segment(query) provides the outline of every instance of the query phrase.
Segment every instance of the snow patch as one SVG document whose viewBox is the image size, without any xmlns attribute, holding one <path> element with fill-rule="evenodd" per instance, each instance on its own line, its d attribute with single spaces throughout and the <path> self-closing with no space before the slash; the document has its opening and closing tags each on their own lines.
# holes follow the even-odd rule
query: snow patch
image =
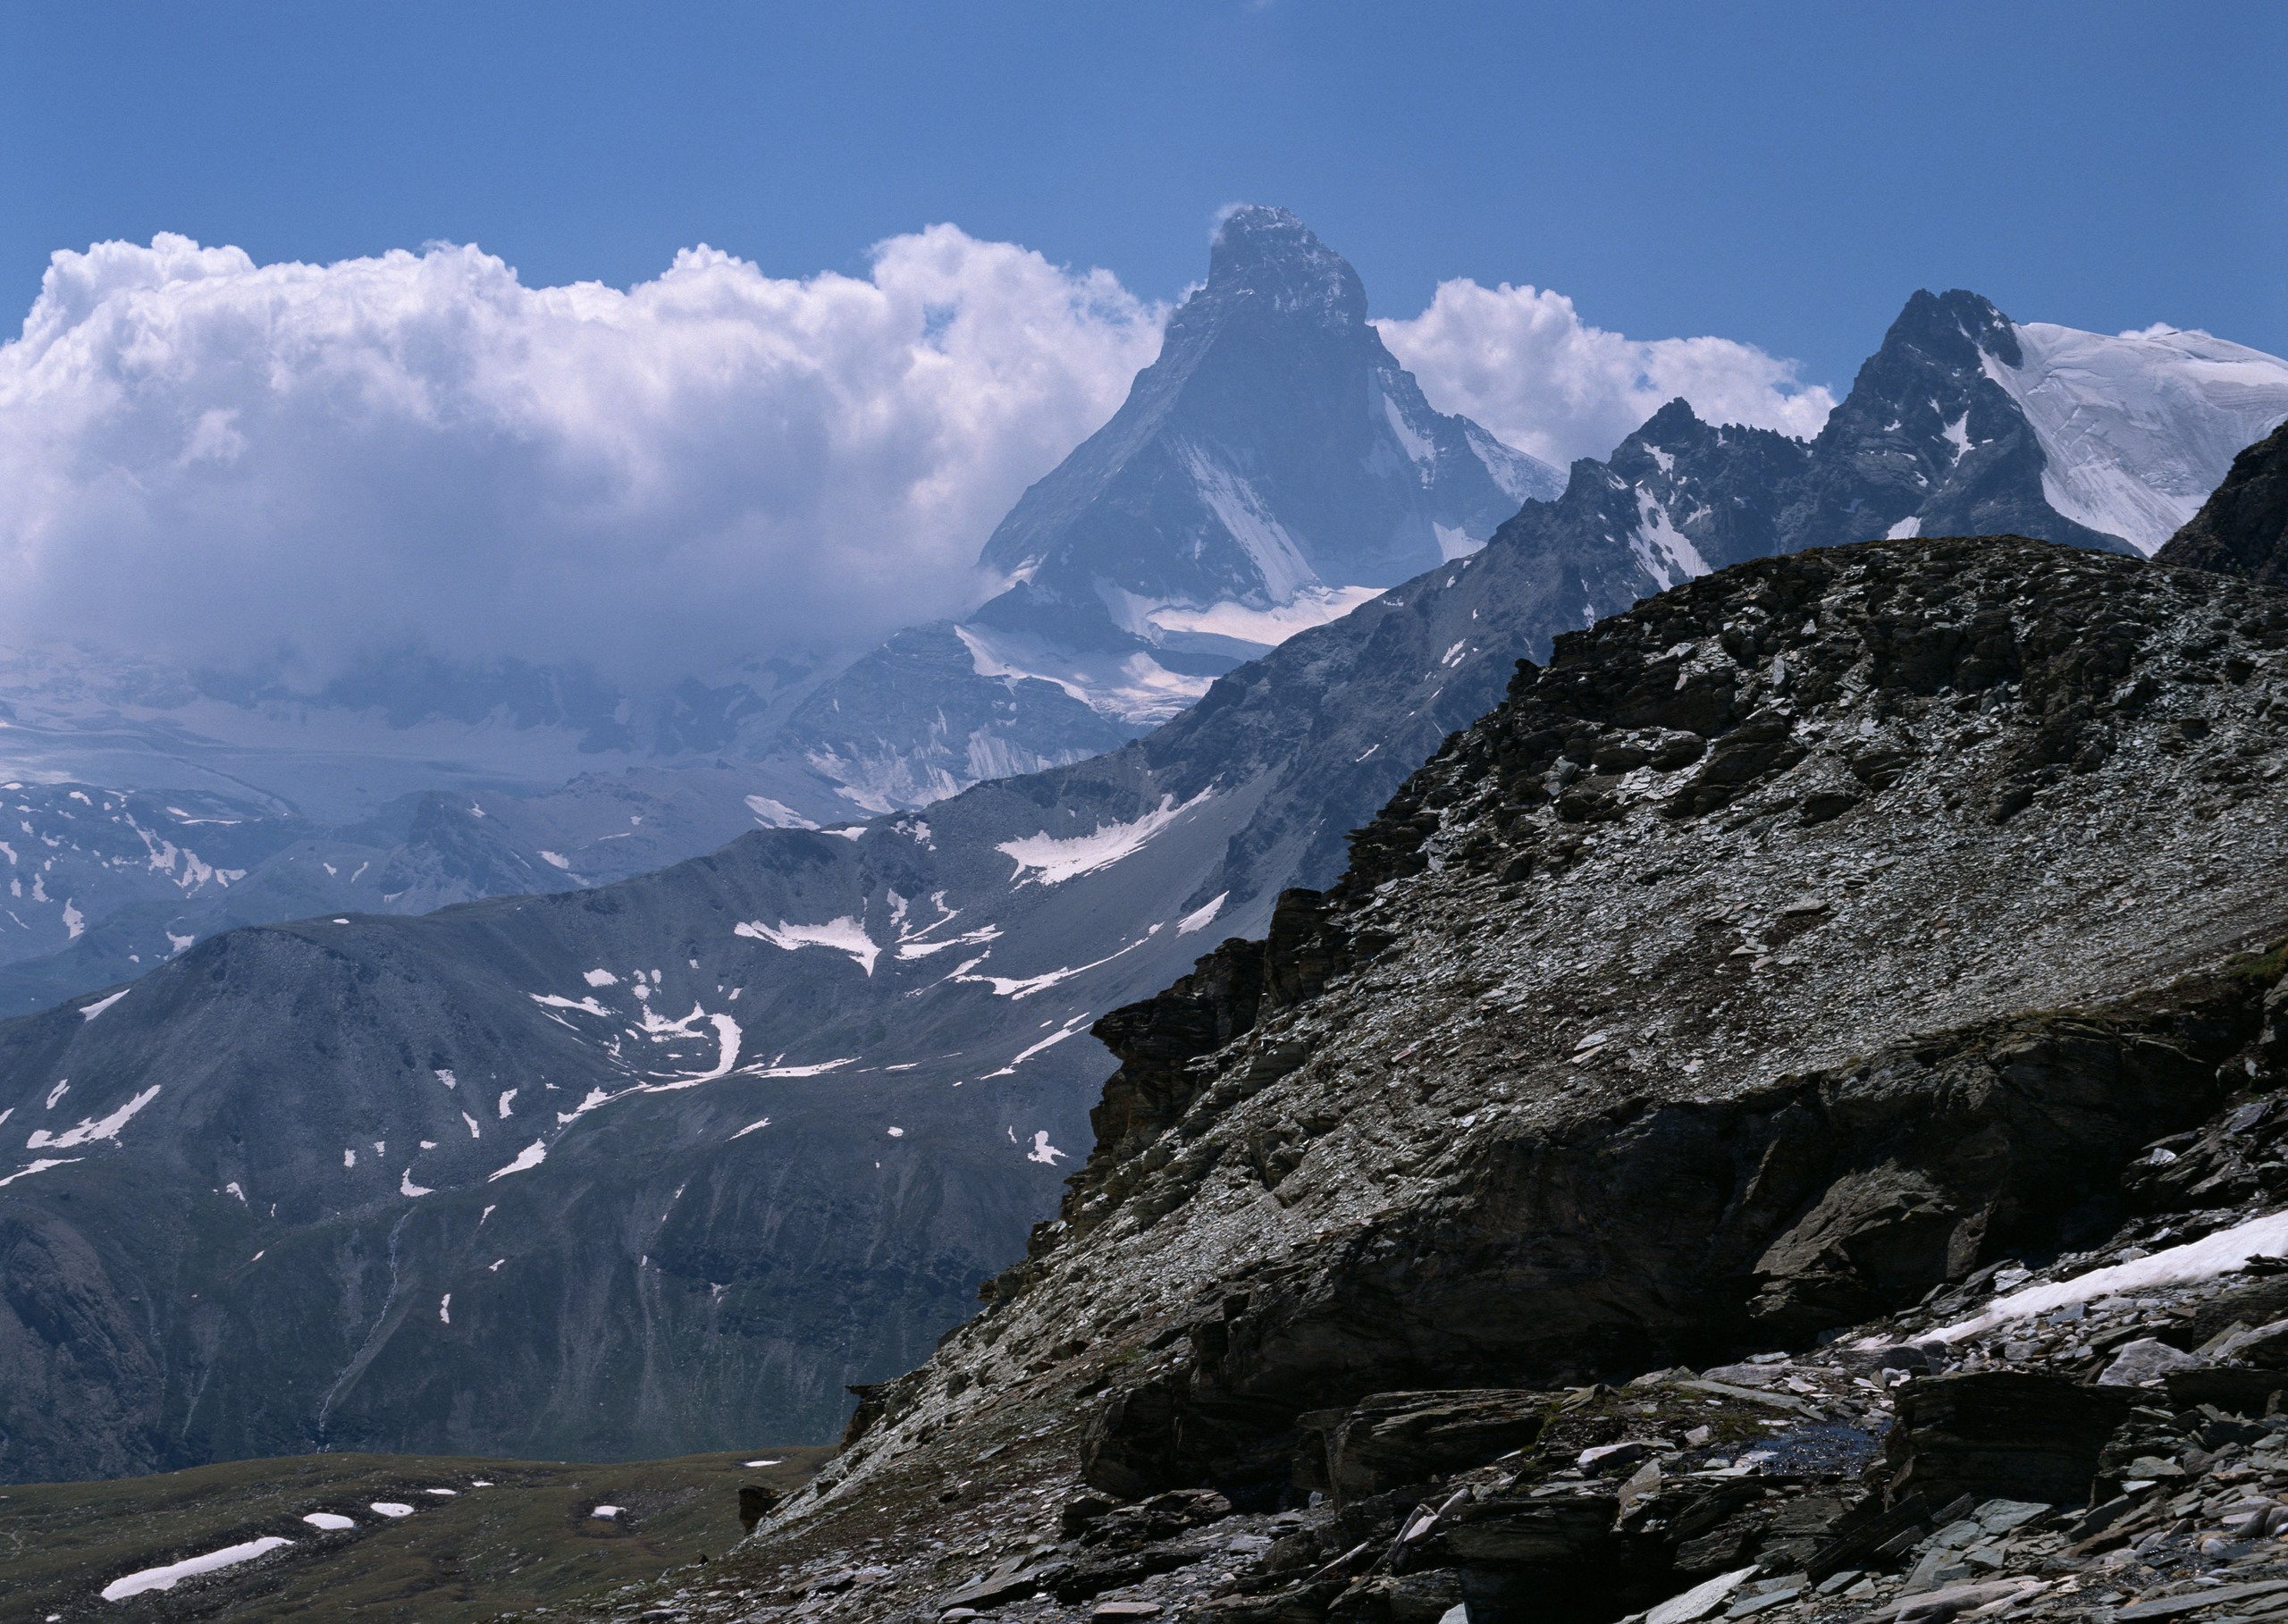
<svg viewBox="0 0 2288 1624">
<path fill-rule="evenodd" d="M 1228 896 L 1228 892 L 1219 894 L 1199 908 L 1183 916 L 1176 922 L 1179 936 L 1196 933 L 1211 924 L 1218 915 Z"/>
<path fill-rule="evenodd" d="M 22 1177 L 29 1176 L 55 1167 L 77 1162 L 83 1157 L 50 1158 L 43 1157 L 36 1159 L 20 1170 L 4 1177 L 0 1177 L 0 1186 L 5 1186 Z"/>
<path fill-rule="evenodd" d="M 415 1508 L 408 1503 L 390 1502 L 370 1502 L 369 1510 L 383 1517 L 393 1519 L 402 1519 L 415 1514 Z"/>
<path fill-rule="evenodd" d="M 342 1531 L 355 1528 L 358 1526 L 353 1519 L 336 1513 L 320 1511 L 304 1514 L 300 1519 L 306 1523 L 324 1531 Z"/>
<path fill-rule="evenodd" d="M 79 1007 L 84 1021 L 91 1021 L 126 996 L 132 988 L 122 988 L 122 989 L 88 1005 Z"/>
<path fill-rule="evenodd" d="M 1636 495 L 1640 523 L 1629 540 L 1631 550 L 1644 570 L 1664 591 L 1682 581 L 1710 574 L 1712 568 L 1691 540 L 1676 527 L 1667 509 L 1648 492 L 1639 489 Z"/>
<path fill-rule="evenodd" d="M 1203 502 L 1255 567 L 1265 593 L 1275 602 L 1291 602 L 1304 591 L 1323 585 L 1301 548 L 1243 477 L 1220 466 L 1201 448 L 1187 445 L 1177 448 Z"/>
<path fill-rule="evenodd" d="M 181 1580 L 246 1563 L 277 1549 L 291 1546 L 295 1542 L 272 1535 L 163 1566 L 136 1572 L 112 1582 L 99 1593 L 103 1600 L 117 1602 L 153 1591 L 171 1590 Z"/>
<path fill-rule="evenodd" d="M 1102 958 L 1081 965 L 1059 968 L 1030 977 L 1015 978 L 971 974 L 967 965 L 947 978 L 955 981 L 987 983 L 996 996 L 1005 997 L 1016 1001 L 1048 989 L 1111 962 L 1140 946 L 1162 927 L 1152 926 L 1146 936 L 1126 945 Z"/>
<path fill-rule="evenodd" d="M 1133 854 L 1179 817 L 1212 797 L 1213 790 L 1207 788 L 1179 806 L 1172 795 L 1163 795 L 1158 806 L 1132 822 L 1100 825 L 1088 835 L 1062 838 L 1045 832 L 997 845 L 996 848 L 1015 862 L 1014 882 L 1054 885 L 1109 866 Z"/>
<path fill-rule="evenodd" d="M 1053 1166 L 1059 1157 L 1066 1157 L 1069 1154 L 1051 1145 L 1047 1131 L 1037 1131 L 1032 1137 L 1032 1146 L 1026 1157 L 1028 1161 Z"/>
<path fill-rule="evenodd" d="M 744 804 L 761 825 L 770 828 L 804 829 L 815 829 L 818 826 L 782 803 L 770 797 L 756 794 L 744 796 Z"/>
<path fill-rule="evenodd" d="M 1089 1011 L 1071 1018 L 1061 1029 L 1037 1041 L 1014 1056 L 1006 1065 L 986 1074 L 980 1081 L 1013 1074 L 1016 1068 L 1040 1053 L 1081 1031 L 1094 1018 Z"/>
<path fill-rule="evenodd" d="M 735 936 L 764 941 L 783 950 L 795 951 L 805 947 L 821 947 L 850 955 L 870 977 L 881 948 L 865 932 L 862 921 L 856 917 L 841 917 L 819 924 L 796 925 L 782 921 L 775 926 L 758 921 L 743 921 L 734 926 Z"/>
<path fill-rule="evenodd" d="M 1162 632 L 1203 634 L 1230 638 L 1268 650 L 1301 632 L 1337 620 L 1382 593 L 1386 588 L 1356 585 L 1342 587 L 1315 587 L 1300 593 L 1291 600 L 1266 609 L 1227 601 L 1202 607 L 1179 602 L 1139 605 L 1143 620 Z M 1459 530 L 1450 532 L 1464 551 L 1477 546 Z M 1448 527 L 1438 527 L 1442 548 L 1447 544 Z"/>
<path fill-rule="evenodd" d="M 593 997 L 585 997 L 576 1001 L 556 995 L 529 994 L 532 999 L 545 1008 L 576 1010 L 593 1015 L 609 1017 L 612 1012 Z"/>
<path fill-rule="evenodd" d="M 1442 562 L 1451 562 L 1471 555 L 1482 548 L 1485 543 L 1482 538 L 1475 537 L 1459 526 L 1433 523 L 1433 530 L 1440 550 Z"/>
<path fill-rule="evenodd" d="M 1901 519 L 1890 526 L 1886 533 L 1886 539 L 1910 539 L 1920 535 L 1922 521 L 1919 515 Z"/>
<path fill-rule="evenodd" d="M 52 1135 L 46 1130 L 36 1130 L 28 1139 L 26 1149 L 71 1148 L 97 1140 L 115 1140 L 121 1129 L 160 1092 L 161 1085 L 154 1084 L 102 1119 L 85 1119 L 62 1134 Z"/>
<path fill-rule="evenodd" d="M 584 972 L 584 980 L 589 988 L 595 989 L 617 985 L 619 978 L 606 969 L 595 968 Z"/>
<path fill-rule="evenodd" d="M 411 1199 L 416 1199 L 433 1192 L 433 1189 L 417 1185 L 411 1180 L 409 1165 L 401 1173 L 400 1195 Z"/>
<path fill-rule="evenodd" d="M 508 1164 L 488 1175 L 487 1182 L 492 1182 L 512 1174 L 530 1169 L 544 1161 L 547 1152 L 545 1140 L 536 1140 Z"/>
<path fill-rule="evenodd" d="M 2071 1279 L 2030 1286 L 1994 1299 L 1980 1315 L 1925 1334 L 1950 1343 L 1999 1325 L 2122 1292 L 2208 1278 L 2241 1269 L 2251 1257 L 2288 1253 L 2288 1209 L 2262 1216 L 2190 1242 L 2156 1251 L 2141 1258 L 2093 1270 Z"/>
<path fill-rule="evenodd" d="M 2049 505 L 2069 519 L 2124 539 L 2149 557 L 2183 525 L 2222 480 L 2234 455 L 2288 417 L 2288 360 L 2193 331 L 2161 326 L 2110 336 L 2035 322 L 2014 325 L 2023 364 L 2015 368 L 1981 351 L 1983 373 L 2009 393 L 2033 428 L 2044 456 L 2043 492 Z"/>
<path fill-rule="evenodd" d="M 450 1307 L 452 1294 L 449 1292 L 442 1294 L 439 1311 L 439 1317 L 442 1324 L 450 1325 Z"/>
</svg>

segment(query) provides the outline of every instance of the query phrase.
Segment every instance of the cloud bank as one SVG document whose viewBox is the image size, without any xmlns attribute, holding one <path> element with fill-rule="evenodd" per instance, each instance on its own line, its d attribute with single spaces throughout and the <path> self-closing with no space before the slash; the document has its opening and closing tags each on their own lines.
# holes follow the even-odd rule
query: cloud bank
<svg viewBox="0 0 2288 1624">
<path fill-rule="evenodd" d="M 1704 420 L 1763 426 L 1803 438 L 1816 433 L 1836 403 L 1827 388 L 1803 383 L 1796 364 L 1734 341 L 1708 337 L 1640 341 L 1583 323 L 1570 299 L 1551 290 L 1504 283 L 1493 289 L 1459 278 L 1439 284 L 1430 307 L 1417 318 L 1377 322 L 1387 346 L 1417 378 L 1434 407 L 1474 418 L 1511 445 L 1563 467 L 1576 457 L 1602 458 L 1666 401 L 1682 395 Z"/>
<path fill-rule="evenodd" d="M 975 555 L 1015 497 L 1110 416 L 1157 347 L 1165 313 L 1100 271 L 1070 272 L 1026 249 L 938 225 L 880 244 L 867 274 L 781 279 L 702 246 L 626 292 L 598 284 L 528 289 L 507 263 L 474 247 L 440 246 L 328 265 L 273 264 L 173 235 L 55 254 L 19 338 L 0 347 L 0 643 L 78 642 L 159 659 L 259 667 L 315 686 L 369 657 L 419 649 L 451 659 L 586 662 L 638 686 L 711 675 L 752 654 L 854 652 L 901 626 L 968 610 L 983 589 Z M 1552 460 L 1603 452 L 1666 399 L 1682 392 L 1706 416 L 1811 433 L 1830 404 L 1782 361 L 1722 339 L 1636 341 L 1586 325 L 1559 294 L 1450 281 L 1422 316 L 1381 327 L 1434 400 Z"/>
<path fill-rule="evenodd" d="M 867 275 L 776 279 L 705 247 L 683 252 L 663 275 L 623 292 L 596 283 L 532 290 L 499 257 L 459 246 L 319 265 L 269 264 L 173 235 L 55 255 L 19 340 L 0 347 L 0 631 L 7 641 L 78 640 L 153 655 L 234 662 L 284 657 L 318 681 L 368 653 L 417 646 L 449 657 L 586 661 L 615 675 L 700 675 L 753 652 L 852 649 L 903 625 L 970 607 L 977 549 L 1017 494 L 1109 416 L 1157 348 L 1164 311 L 1132 298 L 1106 273 L 1070 273 L 1027 250 L 939 225 L 881 244 Z"/>
</svg>

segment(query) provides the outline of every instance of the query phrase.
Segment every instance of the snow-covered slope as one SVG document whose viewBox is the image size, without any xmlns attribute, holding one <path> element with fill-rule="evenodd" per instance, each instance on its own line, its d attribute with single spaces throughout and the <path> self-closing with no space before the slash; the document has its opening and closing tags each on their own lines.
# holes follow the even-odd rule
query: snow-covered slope
<svg viewBox="0 0 2288 1624">
<path fill-rule="evenodd" d="M 1983 349 L 1984 373 L 2007 392 L 2032 426 L 2044 454 L 2042 493 L 2057 512 L 2095 530 L 2118 535 L 2149 557 L 2191 517 L 2221 480 L 2235 454 L 2288 417 L 2288 360 L 2200 332 L 2158 326 L 2111 336 L 2039 322 L 2012 325 L 2021 358 L 2015 365 Z"/>
</svg>

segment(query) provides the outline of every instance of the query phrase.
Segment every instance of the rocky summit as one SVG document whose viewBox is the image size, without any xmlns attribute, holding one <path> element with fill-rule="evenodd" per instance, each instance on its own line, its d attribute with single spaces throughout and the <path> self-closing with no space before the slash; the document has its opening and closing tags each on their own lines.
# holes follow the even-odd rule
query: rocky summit
<svg viewBox="0 0 2288 1624">
<path fill-rule="evenodd" d="M 2288 907 L 2278 889 L 2288 761 L 2274 715 L 2288 692 L 2288 593 L 2234 578 L 2007 537 L 1888 541 L 1755 561 L 1690 583 L 1558 644 L 1354 836 L 1351 866 L 1327 892 L 1289 892 L 1262 942 L 1227 940 L 1167 991 L 1098 1024 L 1121 1064 L 1096 1112 L 1097 1149 L 1023 1260 L 987 1287 L 987 1308 L 907 1377 L 865 1391 L 839 1457 L 727 1561 L 613 1596 L 579 1616 L 668 1619 L 1413 1620 L 1796 1619 L 2258 1615 L 2288 1594 L 2288 1425 L 2274 1395 L 2288 1387 L 2288 1125 L 2272 1095 L 2288 1074 Z"/>
</svg>

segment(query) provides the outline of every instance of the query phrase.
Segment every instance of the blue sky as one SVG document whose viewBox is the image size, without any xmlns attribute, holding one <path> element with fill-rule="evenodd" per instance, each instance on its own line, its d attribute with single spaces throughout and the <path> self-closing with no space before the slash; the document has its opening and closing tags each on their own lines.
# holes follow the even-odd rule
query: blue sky
<svg viewBox="0 0 2288 1624">
<path fill-rule="evenodd" d="M 1240 198 L 1287 203 L 1358 265 L 1379 313 L 1413 315 L 1444 276 L 1535 283 L 1567 292 L 1586 319 L 1637 336 L 1715 332 L 1803 360 L 1807 378 L 1840 386 L 1913 287 L 1973 286 L 2015 316 L 2107 330 L 2165 320 L 2288 352 L 2288 141 L 2280 115 L 2288 4 L 1756 5 L 1210 3 L 1002 4 L 6 4 L 0 10 L 10 93 L 0 100 L 0 303 L 27 307 L 50 249 L 172 230 L 272 258 L 330 259 L 437 239 L 479 243 L 516 265 L 527 286 L 594 277 L 621 286 L 658 274 L 677 248 L 703 240 L 785 276 L 864 266 L 869 244 L 937 220 L 1114 273 L 1137 294 L 1164 299 L 1199 274 L 1211 212 Z"/>
</svg>

